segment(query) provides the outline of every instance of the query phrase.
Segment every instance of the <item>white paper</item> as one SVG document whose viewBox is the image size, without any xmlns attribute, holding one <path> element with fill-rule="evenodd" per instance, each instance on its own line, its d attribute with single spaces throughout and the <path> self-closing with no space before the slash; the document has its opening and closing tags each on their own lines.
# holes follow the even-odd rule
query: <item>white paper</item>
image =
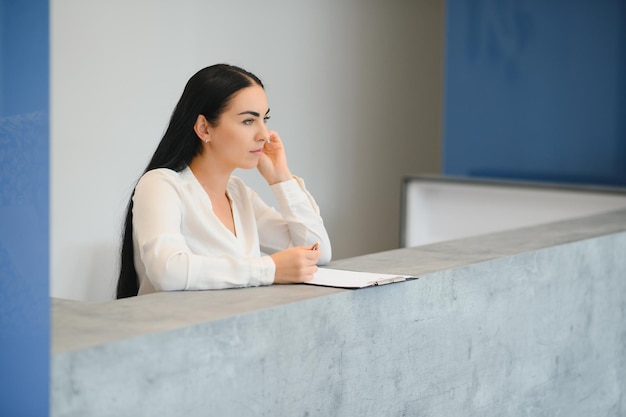
<svg viewBox="0 0 626 417">
<path fill-rule="evenodd" d="M 387 274 L 341 270 L 329 268 L 319 268 L 312 280 L 305 282 L 306 284 L 344 288 L 361 288 L 376 285 L 383 285 L 389 283 L 404 281 L 412 277 L 404 275 Z"/>
</svg>

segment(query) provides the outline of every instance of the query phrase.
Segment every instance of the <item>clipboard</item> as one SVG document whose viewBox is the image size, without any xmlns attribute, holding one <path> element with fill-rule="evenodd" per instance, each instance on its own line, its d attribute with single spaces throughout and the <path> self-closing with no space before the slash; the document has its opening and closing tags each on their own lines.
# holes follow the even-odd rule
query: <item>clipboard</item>
<svg viewBox="0 0 626 417">
<path fill-rule="evenodd" d="M 377 286 L 407 281 L 408 280 L 417 279 L 417 277 L 407 275 L 387 274 L 343 270 L 328 268 L 319 268 L 312 280 L 306 281 L 303 284 L 322 286 L 350 289 L 356 289 L 368 287 Z"/>
</svg>

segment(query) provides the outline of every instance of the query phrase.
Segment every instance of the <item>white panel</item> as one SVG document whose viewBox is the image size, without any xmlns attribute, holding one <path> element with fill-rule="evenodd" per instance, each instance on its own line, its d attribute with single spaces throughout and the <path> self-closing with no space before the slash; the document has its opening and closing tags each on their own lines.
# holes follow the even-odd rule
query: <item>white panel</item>
<svg viewBox="0 0 626 417">
<path fill-rule="evenodd" d="M 409 247 L 472 236 L 590 215 L 619 209 L 626 208 L 626 194 L 593 192 L 582 189 L 580 191 L 539 186 L 535 188 L 503 185 L 487 185 L 415 179 L 409 182 L 406 189 L 405 246 Z"/>
</svg>

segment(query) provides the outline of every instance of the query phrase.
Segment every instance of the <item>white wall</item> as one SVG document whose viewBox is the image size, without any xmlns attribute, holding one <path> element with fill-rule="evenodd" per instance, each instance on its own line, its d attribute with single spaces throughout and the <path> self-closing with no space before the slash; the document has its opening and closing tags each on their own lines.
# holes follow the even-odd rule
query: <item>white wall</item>
<svg viewBox="0 0 626 417">
<path fill-rule="evenodd" d="M 439 171 L 441 109 L 443 0 L 240 1 L 51 0 L 51 296 L 87 300 L 111 300 L 116 279 L 121 223 L 130 192 L 156 146 L 188 78 L 200 68 L 220 61 L 240 65 L 258 75 L 265 83 L 272 112 L 271 127 L 279 132 L 285 142 L 292 171 L 304 178 L 319 204 L 333 243 L 335 259 L 395 248 L 399 242 L 400 187 L 402 174 Z M 268 189 L 256 172 L 237 172 L 272 203 Z"/>
</svg>

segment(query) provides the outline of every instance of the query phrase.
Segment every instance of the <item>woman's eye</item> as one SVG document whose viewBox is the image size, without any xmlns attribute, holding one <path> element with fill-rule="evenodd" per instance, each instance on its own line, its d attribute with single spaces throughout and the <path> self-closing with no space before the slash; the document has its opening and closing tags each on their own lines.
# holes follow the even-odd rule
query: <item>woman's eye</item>
<svg viewBox="0 0 626 417">
<path fill-rule="evenodd" d="M 247 119 L 245 120 L 244 120 L 243 124 L 247 125 L 251 125 L 253 123 L 253 119 Z"/>
<path fill-rule="evenodd" d="M 271 117 L 269 116 L 265 116 L 263 120 L 265 121 L 263 122 L 267 124 L 269 120 Z"/>
</svg>

